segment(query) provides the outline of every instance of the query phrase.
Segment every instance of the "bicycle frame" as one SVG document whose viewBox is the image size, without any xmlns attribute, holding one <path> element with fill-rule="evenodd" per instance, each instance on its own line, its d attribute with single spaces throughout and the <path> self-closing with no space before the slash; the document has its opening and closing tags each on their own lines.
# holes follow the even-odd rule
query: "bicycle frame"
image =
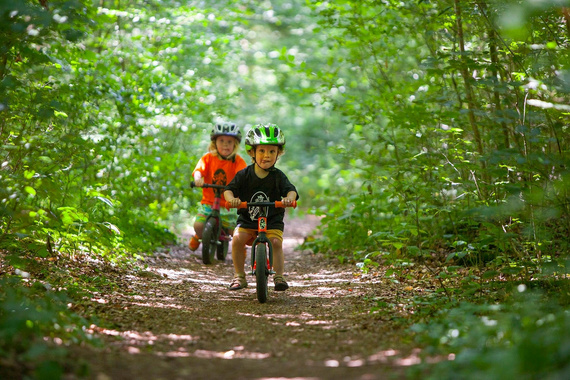
<svg viewBox="0 0 570 380">
<path fill-rule="evenodd" d="M 231 241 L 231 236 L 226 233 L 222 225 L 220 212 L 221 206 L 222 197 L 221 190 L 226 187 L 222 186 L 222 189 L 213 186 L 219 186 L 215 185 L 204 184 L 203 188 L 204 187 L 209 187 L 214 188 L 215 197 L 211 212 L 206 219 L 207 224 L 208 219 L 215 218 L 220 229 L 219 236 L 219 241 Z"/>
<path fill-rule="evenodd" d="M 227 234 L 222 223 L 220 211 L 222 199 L 222 191 L 226 187 L 222 185 L 210 184 L 203 183 L 202 188 L 213 188 L 215 196 L 212 206 L 212 210 L 204 222 L 204 230 L 202 238 L 202 257 L 204 264 L 212 264 L 215 254 L 218 260 L 224 261 L 227 253 L 229 242 L 232 238 L 231 234 Z M 197 187 L 193 181 L 191 183 L 191 187 Z"/>
<path fill-rule="evenodd" d="M 252 270 L 251 274 L 255 276 L 256 266 L 256 249 L 258 244 L 265 244 L 268 248 L 267 268 L 270 274 L 276 274 L 273 270 L 273 247 L 271 241 L 267 238 L 266 234 L 267 228 L 267 218 L 261 215 L 258 219 L 258 235 L 252 243 L 251 254 L 251 263 Z"/>
</svg>

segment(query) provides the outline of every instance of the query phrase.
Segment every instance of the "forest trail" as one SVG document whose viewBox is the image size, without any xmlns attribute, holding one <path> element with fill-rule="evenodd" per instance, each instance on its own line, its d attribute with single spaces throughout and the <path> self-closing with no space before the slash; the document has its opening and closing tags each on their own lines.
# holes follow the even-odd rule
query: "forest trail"
<svg viewBox="0 0 570 380">
<path fill-rule="evenodd" d="M 261 305 L 256 298 L 254 277 L 248 275 L 249 288 L 230 292 L 227 287 L 233 274 L 230 253 L 226 261 L 207 266 L 202 264 L 199 249 L 192 254 L 185 246 L 177 246 L 146 259 L 147 271 L 115 278 L 118 289 L 93 301 L 94 312 L 106 320 L 106 325 L 92 326 L 92 331 L 105 342 L 102 348 L 84 347 L 74 352 L 75 365 L 88 365 L 91 379 L 293 379 L 367 379 L 404 378 L 405 367 L 418 361 L 416 355 L 399 351 L 396 346 L 403 347 L 393 320 L 395 316 L 370 312 L 379 299 L 393 298 L 399 290 L 382 276 L 382 271 L 365 275 L 357 273 L 351 265 L 342 266 L 315 254 L 294 250 L 318 222 L 315 218 L 306 218 L 286 221 L 284 248 L 286 256 L 285 273 L 291 288 L 284 292 L 273 292 L 272 280 L 268 302 Z"/>
</svg>

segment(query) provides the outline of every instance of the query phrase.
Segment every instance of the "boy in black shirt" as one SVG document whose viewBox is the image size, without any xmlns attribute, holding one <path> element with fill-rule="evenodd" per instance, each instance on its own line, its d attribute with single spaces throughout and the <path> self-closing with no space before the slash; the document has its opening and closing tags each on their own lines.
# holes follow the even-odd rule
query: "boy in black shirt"
<svg viewBox="0 0 570 380">
<path fill-rule="evenodd" d="M 260 202 L 281 200 L 285 206 L 289 206 L 298 199 L 296 188 L 282 171 L 274 167 L 279 156 L 284 153 L 285 138 L 283 132 L 274 124 L 256 126 L 248 131 L 245 141 L 246 151 L 252 158 L 253 164 L 238 172 L 234 178 L 226 187 L 224 194 L 226 202 L 232 207 L 237 207 L 244 200 L 250 202 Z M 235 274 L 229 289 L 236 290 L 247 287 L 244 268 L 246 255 L 246 244 L 251 244 L 257 235 L 257 220 L 259 211 L 265 211 L 267 215 L 267 237 L 272 241 L 274 260 L 274 269 L 276 273 L 274 277 L 275 291 L 282 291 L 287 290 L 289 286 L 283 277 L 284 269 L 284 258 L 282 245 L 284 224 L 283 220 L 285 212 L 283 208 L 268 207 L 264 208 L 252 207 L 245 209 L 238 209 L 238 215 L 237 226 L 233 236 L 232 245 L 232 256 Z"/>
</svg>

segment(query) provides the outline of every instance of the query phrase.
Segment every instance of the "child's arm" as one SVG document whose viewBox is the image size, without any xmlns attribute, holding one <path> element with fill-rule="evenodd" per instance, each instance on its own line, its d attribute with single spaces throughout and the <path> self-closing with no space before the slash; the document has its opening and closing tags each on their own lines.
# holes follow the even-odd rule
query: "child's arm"
<svg viewBox="0 0 570 380">
<path fill-rule="evenodd" d="M 197 187 L 202 187 L 204 183 L 204 180 L 202 176 L 201 172 L 197 171 L 194 174 L 194 182 Z"/>
<path fill-rule="evenodd" d="M 290 206 L 297 198 L 297 193 L 294 191 L 289 191 L 286 197 L 282 199 L 283 204 L 286 206 Z"/>
<path fill-rule="evenodd" d="M 226 201 L 230 207 L 236 207 L 240 205 L 241 201 L 239 198 L 236 198 L 231 190 L 226 190 L 224 193 L 224 197 Z"/>
</svg>

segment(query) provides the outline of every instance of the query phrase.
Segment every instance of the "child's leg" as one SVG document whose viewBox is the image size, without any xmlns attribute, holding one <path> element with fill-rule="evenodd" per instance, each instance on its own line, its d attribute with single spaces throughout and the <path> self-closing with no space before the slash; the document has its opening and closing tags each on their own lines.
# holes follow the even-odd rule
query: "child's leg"
<svg viewBox="0 0 570 380">
<path fill-rule="evenodd" d="M 271 238 L 273 249 L 273 267 L 276 276 L 282 276 L 284 272 L 284 256 L 282 244 L 282 240 L 278 238 Z"/>
<path fill-rule="evenodd" d="M 284 255 L 282 243 L 281 239 L 273 237 L 271 240 L 273 247 L 273 265 L 275 272 L 274 280 L 275 286 L 275 291 L 286 291 L 289 287 L 283 276 L 284 272 Z"/>
<path fill-rule="evenodd" d="M 203 232 L 205 224 L 207 217 L 211 212 L 211 206 L 204 204 L 199 204 L 198 207 L 197 213 L 195 218 L 194 225 L 195 234 L 198 239 L 201 239 L 203 235 Z"/>
<path fill-rule="evenodd" d="M 247 241 L 251 239 L 253 235 L 245 231 L 235 230 L 232 240 L 232 257 L 234 269 L 236 275 L 245 275 L 245 271 L 246 245 Z"/>
<path fill-rule="evenodd" d="M 196 221 L 194 224 L 195 235 L 200 239 L 202 238 L 204 227 L 204 223 L 200 221 Z"/>
<path fill-rule="evenodd" d="M 195 221 L 194 226 L 195 234 L 190 240 L 188 244 L 189 249 L 192 251 L 196 251 L 198 248 L 200 244 L 200 240 L 202 236 L 204 227 L 204 223 L 200 221 Z"/>
</svg>

